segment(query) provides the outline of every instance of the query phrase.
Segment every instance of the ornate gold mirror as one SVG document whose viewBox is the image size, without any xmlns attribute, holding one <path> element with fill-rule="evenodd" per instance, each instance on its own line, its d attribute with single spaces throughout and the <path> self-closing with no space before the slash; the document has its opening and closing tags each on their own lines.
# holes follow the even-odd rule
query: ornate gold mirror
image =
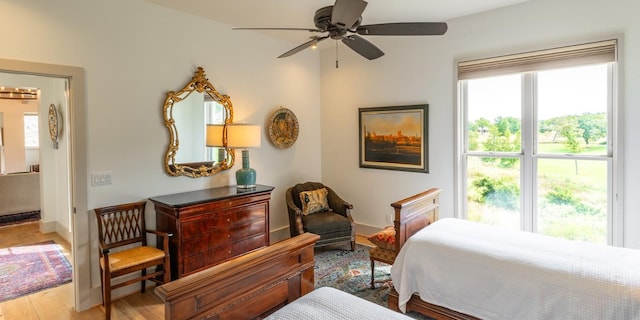
<svg viewBox="0 0 640 320">
<path fill-rule="evenodd" d="M 198 67 L 191 81 L 183 88 L 176 92 L 172 91 L 168 92 L 163 108 L 163 113 L 165 124 L 169 131 L 169 142 L 164 161 L 166 172 L 172 176 L 206 177 L 231 168 L 234 163 L 234 151 L 226 146 L 226 125 L 232 123 L 233 117 L 233 108 L 229 96 L 220 94 L 207 79 L 203 69 Z M 211 137 L 207 138 L 207 127 L 212 128 L 218 128 L 215 142 L 212 142 Z"/>
</svg>

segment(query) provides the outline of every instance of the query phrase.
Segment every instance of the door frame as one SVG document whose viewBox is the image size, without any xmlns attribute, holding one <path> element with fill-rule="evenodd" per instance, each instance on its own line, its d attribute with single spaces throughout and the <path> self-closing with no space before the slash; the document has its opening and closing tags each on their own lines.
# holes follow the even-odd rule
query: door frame
<svg viewBox="0 0 640 320">
<path fill-rule="evenodd" d="M 67 79 L 69 86 L 69 112 L 68 116 L 69 130 L 69 146 L 70 152 L 69 165 L 71 178 L 70 193 L 73 213 L 72 226 L 72 247 L 74 299 L 75 310 L 81 311 L 91 308 L 94 300 L 91 296 L 90 253 L 91 244 L 89 236 L 89 226 L 87 197 L 87 157 L 86 138 L 87 134 L 86 125 L 87 114 L 86 105 L 84 69 L 78 67 L 5 59 L 0 59 L 0 72 Z"/>
</svg>

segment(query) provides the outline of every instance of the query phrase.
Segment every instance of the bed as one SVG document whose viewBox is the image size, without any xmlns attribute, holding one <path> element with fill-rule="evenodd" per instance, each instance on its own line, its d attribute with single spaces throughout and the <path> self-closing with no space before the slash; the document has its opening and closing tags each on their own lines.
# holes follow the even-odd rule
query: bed
<svg viewBox="0 0 640 320">
<path fill-rule="evenodd" d="M 412 318 L 386 308 L 369 301 L 330 287 L 320 287 L 304 296 L 278 310 L 265 319 L 270 320 L 344 320 L 348 319 L 369 320 L 412 320 Z"/>
<path fill-rule="evenodd" d="M 314 290 L 314 244 L 320 237 L 310 233 L 300 235 L 277 243 L 155 288 L 155 292 L 165 303 L 165 319 L 179 320 L 184 319 L 262 319 L 266 317 L 271 320 L 338 319 L 387 319 L 410 320 L 411 318 L 363 299 L 332 288 L 323 287 Z"/>
<path fill-rule="evenodd" d="M 491 226 L 459 219 L 446 218 L 438 220 L 411 236 L 400 250 L 391 271 L 395 291 L 390 294 L 389 302 L 391 308 L 403 311 L 413 310 L 440 319 L 640 319 L 640 251 L 637 250 L 571 241 L 526 232 L 506 230 Z"/>
</svg>

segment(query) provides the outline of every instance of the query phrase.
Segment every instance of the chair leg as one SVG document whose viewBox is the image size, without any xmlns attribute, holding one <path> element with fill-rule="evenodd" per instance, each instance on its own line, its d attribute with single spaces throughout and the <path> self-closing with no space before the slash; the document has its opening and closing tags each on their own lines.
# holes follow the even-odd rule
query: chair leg
<svg viewBox="0 0 640 320">
<path fill-rule="evenodd" d="M 355 251 L 355 248 L 356 242 L 357 241 L 353 240 L 351 242 L 351 251 Z"/>
<path fill-rule="evenodd" d="M 375 263 L 373 259 L 371 259 L 371 289 L 375 289 L 374 279 L 375 267 Z"/>
<path fill-rule="evenodd" d="M 100 277 L 102 293 L 102 304 L 104 307 L 105 303 L 105 298 L 104 291 L 105 285 L 103 271 L 101 267 L 100 272 Z"/>
<path fill-rule="evenodd" d="M 167 257 L 163 266 L 164 273 L 163 276 L 163 283 L 168 283 L 171 281 L 171 277 L 170 262 L 169 258 Z"/>
<path fill-rule="evenodd" d="M 103 278 L 104 278 L 103 289 L 103 298 L 105 310 L 105 318 L 106 320 L 110 320 L 111 318 L 111 286 L 110 288 L 111 279 L 110 274 L 106 273 Z"/>
<path fill-rule="evenodd" d="M 141 283 L 141 293 L 145 293 L 146 285 L 145 287 L 146 281 L 147 280 L 142 280 Z M 141 270 L 142 277 L 146 276 L 146 271 L 148 270 L 145 269 Z"/>
</svg>

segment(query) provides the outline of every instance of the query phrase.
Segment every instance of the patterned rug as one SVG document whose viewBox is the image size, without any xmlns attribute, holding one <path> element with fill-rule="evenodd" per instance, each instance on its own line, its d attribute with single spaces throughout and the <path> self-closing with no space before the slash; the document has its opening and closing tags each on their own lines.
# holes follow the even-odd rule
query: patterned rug
<svg viewBox="0 0 640 320">
<path fill-rule="evenodd" d="M 24 246 L 5 248 L 0 249 L 0 301 L 10 300 L 25 295 L 64 284 L 70 282 L 72 278 L 72 269 L 69 262 L 62 252 L 59 246 L 52 241 L 48 242 Z"/>
<path fill-rule="evenodd" d="M 353 252 L 345 248 L 337 247 L 328 247 L 315 249 L 315 287 L 333 287 L 375 303 L 387 307 L 387 301 L 388 295 L 393 285 L 390 276 L 390 272 L 391 266 L 380 262 L 376 261 L 374 275 L 375 288 L 371 289 L 370 285 L 371 277 L 371 270 L 369 255 L 369 248 L 358 244 Z M 417 319 L 431 319 L 417 313 L 409 312 L 407 316 Z"/>
</svg>

